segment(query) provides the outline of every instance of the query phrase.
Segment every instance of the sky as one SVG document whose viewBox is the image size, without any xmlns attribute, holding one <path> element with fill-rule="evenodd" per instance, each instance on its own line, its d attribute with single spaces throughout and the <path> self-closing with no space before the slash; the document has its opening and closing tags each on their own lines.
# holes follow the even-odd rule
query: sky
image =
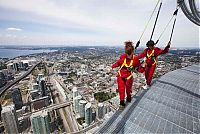
<svg viewBox="0 0 200 134">
<path fill-rule="evenodd" d="M 130 40 L 136 43 L 139 39 L 150 16 L 158 0 L 0 0 L 0 45 L 37 45 L 41 46 L 50 45 L 67 45 L 71 46 L 76 45 L 94 45 L 117 46 L 122 46 L 124 41 Z M 172 42 L 172 47 L 199 47 L 199 27 L 188 20 L 181 10 L 180 10 L 178 14 Z M 153 40 L 157 40 L 166 25 L 170 19 L 176 7 L 176 0 L 163 0 L 163 5 L 158 20 L 156 28 L 154 33 Z M 156 15 L 155 13 L 144 34 L 141 39 L 141 46 L 144 46 L 150 37 Z M 173 21 L 172 21 L 157 45 L 163 47 L 168 43 Z"/>
</svg>

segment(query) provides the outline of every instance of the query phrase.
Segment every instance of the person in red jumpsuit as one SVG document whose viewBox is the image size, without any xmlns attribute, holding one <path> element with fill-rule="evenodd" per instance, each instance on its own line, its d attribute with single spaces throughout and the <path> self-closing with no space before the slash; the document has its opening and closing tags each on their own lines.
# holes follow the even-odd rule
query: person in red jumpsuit
<svg viewBox="0 0 200 134">
<path fill-rule="evenodd" d="M 146 84 L 147 84 L 144 88 L 146 89 L 150 87 L 151 83 L 154 73 L 156 66 L 156 62 L 157 62 L 156 58 L 160 55 L 162 54 L 166 54 L 169 50 L 171 42 L 168 42 L 168 43 L 164 50 L 161 49 L 157 47 L 155 47 L 155 44 L 153 40 L 149 40 L 151 41 L 148 41 L 146 45 L 147 47 L 142 53 L 137 56 L 138 59 L 146 57 L 145 58 L 144 62 L 145 66 L 145 74 Z"/>
<path fill-rule="evenodd" d="M 129 41 L 125 42 L 125 49 L 124 47 L 125 52 L 126 53 L 121 55 L 119 60 L 112 65 L 112 68 L 120 67 L 119 71 L 118 72 L 117 78 L 118 86 L 118 90 L 120 98 L 120 107 L 124 108 L 125 106 L 125 100 L 124 102 L 125 96 L 125 90 L 126 92 L 127 98 L 127 102 L 131 102 L 132 85 L 133 83 L 133 71 L 144 72 L 144 68 L 140 66 L 140 63 L 138 59 L 134 55 L 134 50 L 133 43 Z"/>
</svg>

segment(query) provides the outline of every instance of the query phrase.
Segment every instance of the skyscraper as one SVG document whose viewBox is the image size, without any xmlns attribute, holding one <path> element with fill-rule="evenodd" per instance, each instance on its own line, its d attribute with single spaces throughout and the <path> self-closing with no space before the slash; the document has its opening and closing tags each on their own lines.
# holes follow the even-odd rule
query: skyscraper
<svg viewBox="0 0 200 134">
<path fill-rule="evenodd" d="M 2 105 L 0 103 L 0 122 L 2 119 L 2 115 L 1 117 L 2 109 Z"/>
<path fill-rule="evenodd" d="M 38 74 L 37 80 L 38 84 L 40 82 L 43 77 L 44 79 L 44 74 Z"/>
<path fill-rule="evenodd" d="M 23 62 L 19 62 L 18 66 L 20 70 L 24 70 L 24 66 Z"/>
<path fill-rule="evenodd" d="M 42 96 L 46 96 L 47 95 L 47 91 L 46 88 L 47 90 L 46 84 L 44 80 L 41 80 L 39 83 L 40 91 L 41 89 Z"/>
<path fill-rule="evenodd" d="M 1 70 L 0 73 L 0 88 L 4 86 L 6 83 L 6 78 L 3 72 Z"/>
<path fill-rule="evenodd" d="M 97 108 L 98 112 L 97 110 L 98 118 L 101 119 L 104 117 L 104 104 L 103 103 L 99 103 L 98 106 L 98 110 Z"/>
<path fill-rule="evenodd" d="M 83 97 L 79 95 L 75 97 L 74 102 L 74 110 L 76 113 L 79 112 L 79 102 L 82 98 Z"/>
<path fill-rule="evenodd" d="M 17 63 L 13 63 L 13 68 L 15 72 L 18 72 L 19 70 L 19 64 Z"/>
<path fill-rule="evenodd" d="M 18 120 L 16 116 L 16 112 L 14 106 L 15 105 L 9 105 L 5 107 L 3 107 L 2 114 L 2 119 L 4 126 L 5 132 L 9 134 L 16 134 L 20 133 L 18 131 Z"/>
<path fill-rule="evenodd" d="M 85 117 L 85 105 L 88 103 L 84 100 L 80 100 L 79 103 L 79 111 L 80 117 Z"/>
<path fill-rule="evenodd" d="M 27 70 L 28 70 L 28 65 L 29 67 L 28 63 L 24 63 L 24 69 Z"/>
<path fill-rule="evenodd" d="M 77 87 L 73 87 L 72 91 L 73 95 L 72 94 L 73 98 L 73 102 L 74 104 L 74 100 L 77 95 L 78 97 L 78 92 Z"/>
<path fill-rule="evenodd" d="M 72 98 L 73 96 L 72 100 L 73 99 L 74 110 L 75 112 L 75 99 L 77 95 L 78 97 L 78 92 L 77 87 L 73 87 L 72 92 Z"/>
<path fill-rule="evenodd" d="M 45 111 L 40 111 L 31 115 L 30 120 L 31 118 L 31 123 L 33 131 L 34 134 L 50 134 L 49 118 L 48 115 L 47 111 L 43 110 Z"/>
<path fill-rule="evenodd" d="M 110 108 L 108 103 L 104 103 L 104 115 L 110 112 Z"/>
<path fill-rule="evenodd" d="M 15 106 L 16 110 L 21 109 L 23 105 L 23 103 L 21 93 L 19 88 L 18 87 L 14 87 L 12 90 L 12 96 L 13 102 Z"/>
<path fill-rule="evenodd" d="M 11 63 L 7 64 L 7 66 L 8 72 L 12 73 L 14 69 L 13 63 Z"/>
<path fill-rule="evenodd" d="M 91 103 L 87 103 L 85 107 L 85 123 L 88 125 L 90 125 L 92 121 L 92 112 Z"/>
</svg>

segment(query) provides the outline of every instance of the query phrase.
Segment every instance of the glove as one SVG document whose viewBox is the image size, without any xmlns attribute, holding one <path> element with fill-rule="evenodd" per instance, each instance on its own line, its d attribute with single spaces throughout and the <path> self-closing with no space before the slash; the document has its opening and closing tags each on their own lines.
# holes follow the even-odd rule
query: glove
<svg viewBox="0 0 200 134">
<path fill-rule="evenodd" d="M 170 48 L 171 42 L 169 41 L 166 47 L 166 48 Z"/>
<path fill-rule="evenodd" d="M 141 66 L 144 67 L 145 67 L 146 63 L 146 56 L 141 63 Z"/>
<path fill-rule="evenodd" d="M 128 69 L 127 67 L 128 71 L 132 71 L 133 70 L 133 66 L 130 66 Z"/>
</svg>

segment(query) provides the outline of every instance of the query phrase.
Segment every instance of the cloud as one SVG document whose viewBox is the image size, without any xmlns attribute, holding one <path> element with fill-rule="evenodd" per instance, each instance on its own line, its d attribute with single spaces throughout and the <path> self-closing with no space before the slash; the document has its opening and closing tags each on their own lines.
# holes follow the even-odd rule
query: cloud
<svg viewBox="0 0 200 134">
<path fill-rule="evenodd" d="M 21 31 L 23 30 L 19 28 L 9 27 L 11 28 L 7 28 L 6 31 Z"/>
<path fill-rule="evenodd" d="M 23 31 L 20 28 L 26 29 L 26 31 L 14 33 L 19 37 L 27 36 L 27 38 L 20 39 L 20 41 L 26 40 L 30 42 L 35 40 L 39 42 L 49 41 L 53 40 L 58 41 L 84 41 L 115 42 L 122 42 L 129 39 L 135 42 L 138 40 L 154 7 L 155 7 L 157 0 L 111 0 L 107 1 L 97 0 L 67 0 L 61 0 L 57 1 L 53 0 L 20 0 L 20 2 L 16 2 L 16 0 L 0 0 L 0 22 L 1 20 L 0 31 L 2 26 L 3 28 L 2 36 L 5 31 L 4 27 L 11 27 L 6 30 L 9 31 Z M 188 42 L 191 44 L 197 44 L 198 29 L 180 12 L 177 18 L 177 22 L 174 34 L 174 44 L 184 44 Z M 176 6 L 176 1 L 172 0 L 164 0 L 155 31 L 153 39 L 156 40 L 159 35 L 170 18 Z M 156 14 L 155 14 L 150 23 L 142 38 L 141 43 L 145 44 L 151 33 Z M 172 25 L 170 25 L 160 41 L 161 45 L 165 44 L 169 37 Z M 183 37 L 187 37 L 187 40 L 183 40 Z"/>
<path fill-rule="evenodd" d="M 126 0 L 122 2 L 119 0 L 111 0 L 107 1 L 95 0 L 94 1 L 88 0 L 84 1 L 80 0 L 75 1 L 71 0 L 67 1 L 68 2 L 62 0 L 58 1 L 48 0 L 33 0 L 29 1 L 25 0 L 21 0 L 20 2 L 16 3 L 15 0 L 8 0 L 4 1 L 0 1 L 0 7 L 1 7 L 26 13 L 31 14 L 40 19 L 35 19 L 32 21 L 37 21 L 40 23 L 44 23 L 63 27 L 70 26 L 82 29 L 82 28 L 86 29 L 104 31 L 102 32 L 116 33 L 131 34 L 129 29 L 133 29 L 138 28 L 139 23 L 135 19 L 140 17 L 141 21 L 145 22 L 144 18 L 134 14 L 138 14 L 141 12 L 150 11 L 152 8 L 152 4 L 154 7 L 155 0 L 149 0 L 145 2 L 141 2 L 141 0 Z M 150 5 L 141 9 L 145 4 Z M 15 4 L 10 4 L 14 2 Z"/>
</svg>

